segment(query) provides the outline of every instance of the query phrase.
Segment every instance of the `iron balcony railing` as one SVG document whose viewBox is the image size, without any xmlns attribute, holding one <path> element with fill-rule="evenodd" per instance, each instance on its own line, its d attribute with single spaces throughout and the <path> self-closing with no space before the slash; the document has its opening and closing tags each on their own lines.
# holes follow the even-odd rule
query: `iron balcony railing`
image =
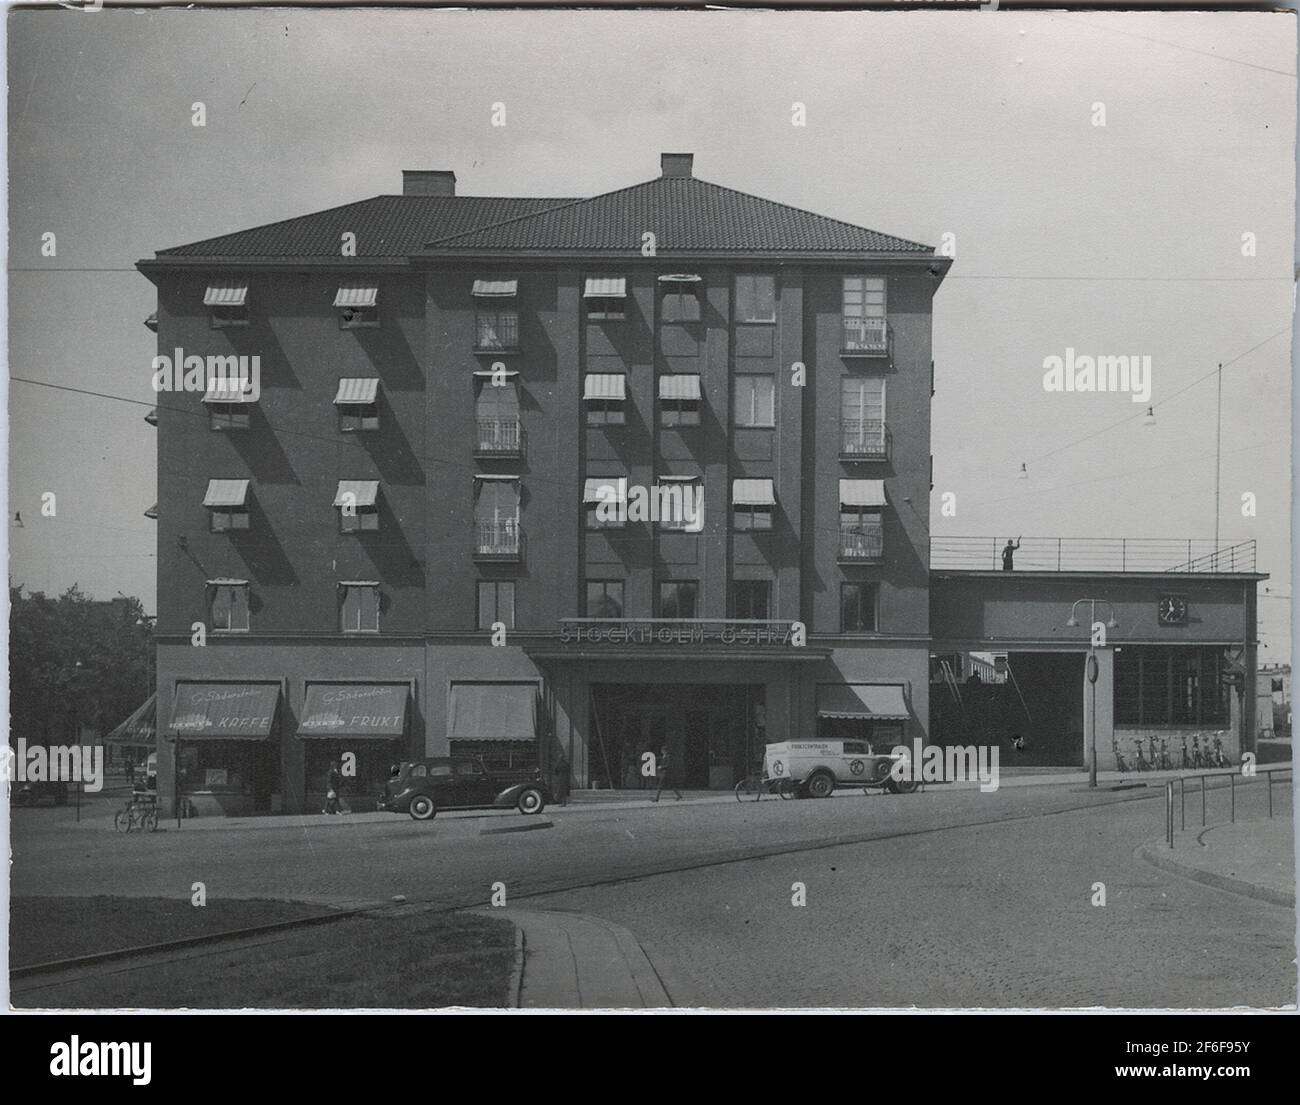
<svg viewBox="0 0 1300 1105">
<path fill-rule="evenodd" d="M 501 312 L 479 311 L 476 317 L 476 349 L 494 351 L 517 350 L 519 343 L 519 321 L 517 312 Z"/>
<path fill-rule="evenodd" d="M 883 355 L 888 353 L 889 337 L 888 322 L 883 318 L 843 318 L 843 339 L 842 352 L 859 355 Z"/>
<path fill-rule="evenodd" d="M 841 420 L 841 456 L 846 459 L 882 459 L 888 456 L 888 442 L 887 431 L 884 421 L 875 419 L 848 418 Z"/>
<path fill-rule="evenodd" d="M 1223 573 L 1252 573 L 1256 571 L 1256 544 L 1254 540 L 1218 545 L 1210 539 L 1023 537 L 1012 554 L 1013 570 L 1076 572 Z M 1007 537 L 938 536 L 931 539 L 930 566 L 935 570 L 1001 571 Z"/>
<path fill-rule="evenodd" d="M 843 561 L 860 562 L 873 562 L 883 558 L 883 546 L 884 542 L 883 525 L 867 523 L 845 523 L 840 526 L 839 559 Z"/>
<path fill-rule="evenodd" d="M 524 452 L 524 434 L 520 420 L 517 416 L 509 417 L 477 418 L 476 455 L 491 457 L 521 457 Z"/>
<path fill-rule="evenodd" d="M 523 532 L 517 520 L 505 519 L 504 520 L 482 521 L 477 523 L 476 530 L 475 557 L 481 559 L 517 560 L 522 558 L 524 543 Z"/>
</svg>

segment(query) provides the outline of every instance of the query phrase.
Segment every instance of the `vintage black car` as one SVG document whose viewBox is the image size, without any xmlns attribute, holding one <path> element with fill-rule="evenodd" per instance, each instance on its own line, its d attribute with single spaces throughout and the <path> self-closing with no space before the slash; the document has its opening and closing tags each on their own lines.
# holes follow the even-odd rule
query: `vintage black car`
<svg viewBox="0 0 1300 1105">
<path fill-rule="evenodd" d="M 397 813 L 406 812 L 415 820 L 432 819 L 440 809 L 517 808 L 521 814 L 537 814 L 553 799 L 539 771 L 506 774 L 489 770 L 478 757 L 452 757 L 430 758 L 397 764 L 378 799 L 378 809 Z"/>
</svg>

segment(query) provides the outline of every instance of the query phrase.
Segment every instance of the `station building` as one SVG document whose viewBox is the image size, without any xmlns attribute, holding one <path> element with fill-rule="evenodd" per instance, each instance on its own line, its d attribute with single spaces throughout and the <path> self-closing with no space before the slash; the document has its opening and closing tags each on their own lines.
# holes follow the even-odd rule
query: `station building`
<svg viewBox="0 0 1300 1105">
<path fill-rule="evenodd" d="M 1176 724 L 1189 660 L 1206 688 L 1228 663 L 1254 667 L 1254 565 L 1174 557 L 1146 574 L 1072 580 L 1066 568 L 1003 575 L 962 559 L 953 571 L 932 571 L 929 532 L 932 303 L 951 262 L 929 247 L 698 179 L 691 154 L 663 154 L 658 178 L 589 199 L 457 196 L 454 172 L 406 171 L 400 192 L 158 252 L 137 266 L 157 287 L 158 407 L 158 724 L 160 789 L 202 813 L 319 810 L 328 762 L 346 751 L 357 763 L 349 800 L 361 809 L 397 759 L 465 752 L 502 767 L 551 766 L 563 752 L 578 787 L 637 787 L 639 754 L 667 748 L 684 787 L 725 787 L 756 766 L 768 741 L 816 733 L 882 742 L 963 739 L 980 726 L 1018 724 L 949 708 L 958 679 L 944 680 L 945 653 L 1002 650 L 1019 682 L 1072 688 L 1034 744 L 1046 757 L 1078 763 L 1083 636 L 1065 628 L 1062 608 L 1101 589 L 1129 614 L 1194 589 L 1190 614 L 1102 657 L 1109 728 Z M 1192 716 L 1231 720 L 1227 690 Z M 1165 713 L 1154 706 L 1158 660 L 1164 654 Z"/>
</svg>

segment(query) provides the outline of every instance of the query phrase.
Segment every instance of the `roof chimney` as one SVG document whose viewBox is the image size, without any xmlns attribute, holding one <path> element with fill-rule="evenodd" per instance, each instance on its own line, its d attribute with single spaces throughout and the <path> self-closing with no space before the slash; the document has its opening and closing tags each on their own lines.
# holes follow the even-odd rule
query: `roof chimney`
<svg viewBox="0 0 1300 1105">
<path fill-rule="evenodd" d="M 448 170 L 403 170 L 403 196 L 427 196 L 450 197 L 455 196 L 455 172 Z"/>
<path fill-rule="evenodd" d="M 661 153 L 661 174 L 663 178 L 692 178 L 693 153 Z"/>
</svg>

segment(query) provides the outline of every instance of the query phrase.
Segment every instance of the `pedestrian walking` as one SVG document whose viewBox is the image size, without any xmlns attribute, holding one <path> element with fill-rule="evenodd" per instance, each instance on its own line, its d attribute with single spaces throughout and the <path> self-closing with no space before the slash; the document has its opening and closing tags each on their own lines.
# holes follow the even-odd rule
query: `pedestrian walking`
<svg viewBox="0 0 1300 1105">
<path fill-rule="evenodd" d="M 670 787 L 674 792 L 676 800 L 682 800 L 682 795 L 673 783 L 672 774 L 668 750 L 665 746 L 661 751 L 656 764 L 656 771 L 658 786 L 652 801 L 658 803 L 661 794 L 666 787 Z"/>
<path fill-rule="evenodd" d="M 1009 538 L 1007 543 L 1002 552 L 1002 571 L 1010 571 L 1014 570 L 1014 552 L 1020 548 L 1020 537 L 1014 542 Z"/>
<path fill-rule="evenodd" d="M 561 806 L 567 806 L 570 789 L 570 765 L 562 750 L 558 759 L 553 766 L 553 796 L 557 804 Z"/>
<path fill-rule="evenodd" d="M 342 813 L 341 792 L 342 782 L 341 761 L 331 761 L 327 777 L 326 788 L 326 803 L 322 813 L 333 815 Z"/>
</svg>

